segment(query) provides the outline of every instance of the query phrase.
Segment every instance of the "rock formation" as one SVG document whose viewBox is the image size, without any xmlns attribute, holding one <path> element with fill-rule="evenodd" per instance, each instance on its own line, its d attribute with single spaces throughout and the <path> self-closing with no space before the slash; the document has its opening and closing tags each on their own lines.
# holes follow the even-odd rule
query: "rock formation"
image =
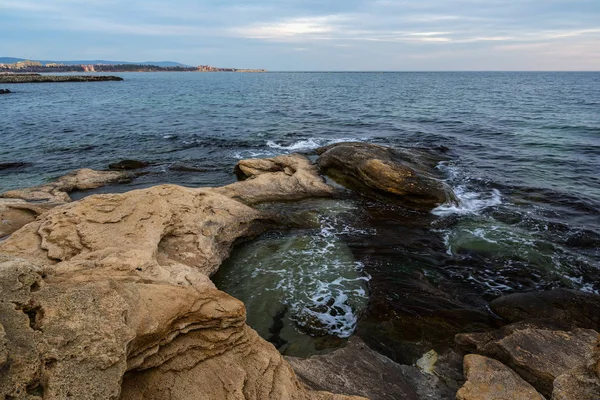
<svg viewBox="0 0 600 400">
<path fill-rule="evenodd" d="M 372 400 L 412 400 L 427 399 L 446 400 L 454 399 L 456 390 L 445 383 L 445 377 L 438 377 L 433 365 L 433 371 L 423 372 L 414 366 L 397 364 L 388 358 L 372 350 L 357 337 L 352 337 L 346 347 L 325 355 L 313 356 L 306 359 L 287 357 L 300 379 L 313 389 L 365 396 Z"/>
<path fill-rule="evenodd" d="M 349 399 L 353 398 L 306 389 L 274 347 L 263 340 L 245 324 L 245 308 L 241 302 L 216 289 L 209 278 L 228 255 L 234 241 L 242 237 L 255 235 L 268 226 L 282 224 L 280 216 L 249 206 L 262 201 L 277 201 L 314 196 L 326 196 L 333 193 L 305 157 L 294 155 L 267 160 L 270 172 L 263 169 L 264 161 L 251 160 L 240 163 L 239 168 L 247 171 L 248 179 L 222 188 L 195 189 L 166 185 L 120 194 L 90 196 L 79 201 L 60 205 L 42 214 L 0 244 L 0 369 L 0 396 L 5 398 L 150 399 Z M 15 192 L 29 198 L 66 200 L 66 189 L 81 184 L 65 179 L 49 188 Z M 91 184 L 110 175 L 98 174 Z"/>
<path fill-rule="evenodd" d="M 322 171 L 337 182 L 363 195 L 400 203 L 409 208 L 425 211 L 429 211 L 440 204 L 457 201 L 450 187 L 435 176 L 435 166 L 443 159 L 426 152 L 415 149 L 395 149 L 364 143 L 338 143 L 316 150 L 319 155 L 318 164 Z"/>
<path fill-rule="evenodd" d="M 523 389 L 523 384 L 516 384 L 513 374 L 517 375 L 540 393 L 526 398 L 545 398 L 556 400 L 578 400 L 600 398 L 600 336 L 596 330 L 587 328 L 597 328 L 600 296 L 566 289 L 556 289 L 549 292 L 517 294 L 502 297 L 491 302 L 492 309 L 511 321 L 518 321 L 491 332 L 456 335 L 456 343 L 466 351 L 495 359 L 493 364 L 506 372 L 491 374 L 489 361 L 471 358 L 476 361 L 467 366 L 469 355 L 465 357 L 465 370 L 467 382 L 457 397 L 466 400 L 483 399 L 475 393 L 483 391 L 481 384 L 509 388 L 514 386 Z M 491 399 L 521 398 L 507 391 L 506 396 L 487 397 Z"/>
<path fill-rule="evenodd" d="M 8 191 L 3 193 L 0 197 L 5 198 L 21 199 L 29 201 L 71 202 L 71 198 L 67 194 L 75 190 L 86 190 L 100 187 L 109 183 L 130 181 L 131 177 L 123 172 L 113 171 L 96 171 L 91 169 L 83 168 L 72 172 L 59 178 L 55 181 L 35 187 Z"/>
<path fill-rule="evenodd" d="M 460 400 L 544 400 L 544 397 L 537 392 L 534 388 L 522 379 L 513 371 L 505 366 L 500 362 L 483 356 L 475 355 L 466 355 L 464 362 L 464 372 L 468 382 L 457 392 L 456 399 Z"/>
</svg>

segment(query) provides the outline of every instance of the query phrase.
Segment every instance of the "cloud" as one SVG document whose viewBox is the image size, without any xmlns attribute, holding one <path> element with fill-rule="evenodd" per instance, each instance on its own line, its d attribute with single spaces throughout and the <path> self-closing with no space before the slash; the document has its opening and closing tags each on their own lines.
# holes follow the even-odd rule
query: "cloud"
<svg viewBox="0 0 600 400">
<path fill-rule="evenodd" d="M 236 65 L 256 64 L 271 69 L 311 69 L 327 65 L 334 69 L 358 69 L 376 65 L 378 69 L 434 69 L 461 68 L 471 63 L 474 69 L 489 69 L 501 65 L 517 69 L 539 64 L 524 64 L 524 58 L 545 60 L 543 65 L 554 63 L 562 68 L 600 69 L 597 44 L 600 40 L 600 8 L 597 0 L 554 0 L 546 2 L 535 0 L 348 0 L 343 2 L 334 0 L 172 0 L 168 3 L 160 0 L 99 0 L 95 2 L 84 0 L 0 0 L 0 36 L 11 40 L 0 40 L 0 54 L 51 59 L 58 53 L 69 59 L 89 54 L 90 49 L 98 50 L 97 59 L 106 56 L 135 60 L 148 57 L 154 49 L 186 63 L 206 63 Z"/>
</svg>

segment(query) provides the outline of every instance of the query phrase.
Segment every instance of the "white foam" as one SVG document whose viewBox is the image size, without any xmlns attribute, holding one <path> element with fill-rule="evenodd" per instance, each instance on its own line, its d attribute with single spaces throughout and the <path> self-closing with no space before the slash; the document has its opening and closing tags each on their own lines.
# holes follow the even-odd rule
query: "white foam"
<svg viewBox="0 0 600 400">
<path fill-rule="evenodd" d="M 325 146 L 337 143 L 353 141 L 355 142 L 364 140 L 360 139 L 340 138 L 335 139 L 315 138 L 309 138 L 309 139 L 297 141 L 297 142 L 287 145 L 282 145 L 276 142 L 271 140 L 267 141 L 266 145 L 271 148 L 289 151 L 312 150 Z"/>
<path fill-rule="evenodd" d="M 465 186 L 460 186 L 453 189 L 459 201 L 458 204 L 450 203 L 443 204 L 433 209 L 431 213 L 440 216 L 445 216 L 453 214 L 478 214 L 484 209 L 502 204 L 502 197 L 499 191 L 495 189 L 487 193 L 468 191 Z"/>
</svg>

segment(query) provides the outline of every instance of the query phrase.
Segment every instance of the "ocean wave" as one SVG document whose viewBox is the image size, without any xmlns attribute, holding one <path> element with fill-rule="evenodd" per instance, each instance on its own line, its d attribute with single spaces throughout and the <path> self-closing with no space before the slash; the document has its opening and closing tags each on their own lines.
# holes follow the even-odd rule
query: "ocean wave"
<svg viewBox="0 0 600 400">
<path fill-rule="evenodd" d="M 453 204 L 449 203 L 443 204 L 435 208 L 431 212 L 433 215 L 444 216 L 455 214 L 479 214 L 484 209 L 502 204 L 502 197 L 500 192 L 496 189 L 492 189 L 492 191 L 487 193 L 470 191 L 465 186 L 460 186 L 453 189 L 458 199 L 458 204 Z"/>
<path fill-rule="evenodd" d="M 271 148 L 289 151 L 312 150 L 325 146 L 337 143 L 354 141 L 353 142 L 361 141 L 365 141 L 363 139 L 351 138 L 323 139 L 325 138 L 308 138 L 310 139 L 301 140 L 293 143 L 287 144 L 281 144 L 271 140 L 267 141 L 266 145 Z"/>
</svg>

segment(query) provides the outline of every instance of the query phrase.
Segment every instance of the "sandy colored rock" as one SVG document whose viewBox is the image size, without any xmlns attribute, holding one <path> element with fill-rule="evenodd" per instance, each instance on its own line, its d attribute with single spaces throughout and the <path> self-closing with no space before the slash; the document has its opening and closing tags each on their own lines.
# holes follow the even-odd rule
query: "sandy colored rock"
<svg viewBox="0 0 600 400">
<path fill-rule="evenodd" d="M 464 372 L 466 379 L 466 383 L 457 391 L 456 400 L 543 400 L 546 399 L 529 384 L 522 379 L 513 371 L 497 360 L 478 355 L 467 355 L 464 359 Z"/>
<path fill-rule="evenodd" d="M 267 399 L 340 400 L 349 398 L 306 389 L 274 347 L 263 340 L 245 324 L 245 309 L 243 303 L 216 289 L 209 278 L 228 255 L 234 241 L 242 237 L 255 235 L 266 227 L 280 222 L 276 215 L 257 210 L 221 193 L 232 193 L 249 203 L 256 197 L 251 187 L 255 180 L 249 180 L 231 188 L 195 189 L 166 185 L 120 194 L 90 196 L 80 201 L 65 204 L 48 211 L 0 243 L 0 362 L 4 369 L 0 377 L 0 397 L 4 398 L 85 399 Z M 269 184 L 279 189 L 261 196 L 276 201 L 299 195 L 294 190 L 303 190 L 303 195 L 324 194 L 319 184 L 304 186 L 311 179 L 322 183 L 320 176 L 311 170 L 302 180 L 286 174 L 273 176 Z"/>
<path fill-rule="evenodd" d="M 414 209 L 428 211 L 440 204 L 457 201 L 456 197 L 449 186 L 440 180 L 435 173 L 435 166 L 442 159 L 419 149 L 396 149 L 365 143 L 338 143 L 316 150 L 320 154 L 318 164 L 322 171 L 339 183 L 362 194 L 379 199 L 392 200 Z"/>
<path fill-rule="evenodd" d="M 72 201 L 68 194 L 75 190 L 86 190 L 100 187 L 110 183 L 131 181 L 131 177 L 125 173 L 120 171 L 96 171 L 91 169 L 83 168 L 72 172 L 59 178 L 55 181 L 50 183 L 30 188 L 13 190 L 2 193 L 0 197 L 6 198 L 21 199 L 29 201 L 68 202 Z"/>
<path fill-rule="evenodd" d="M 217 192 L 250 204 L 271 201 L 275 198 L 282 201 L 290 200 L 297 200 L 309 197 L 328 197 L 335 193 L 335 189 L 325 183 L 324 179 L 320 176 L 316 167 L 305 157 L 295 154 L 266 159 L 252 159 L 240 161 L 235 168 L 237 175 L 246 180 L 215 189 Z"/>
<path fill-rule="evenodd" d="M 25 225 L 35 220 L 36 217 L 46 211 L 61 203 L 32 203 L 19 199 L 0 198 L 0 238 L 11 234 Z"/>
</svg>

